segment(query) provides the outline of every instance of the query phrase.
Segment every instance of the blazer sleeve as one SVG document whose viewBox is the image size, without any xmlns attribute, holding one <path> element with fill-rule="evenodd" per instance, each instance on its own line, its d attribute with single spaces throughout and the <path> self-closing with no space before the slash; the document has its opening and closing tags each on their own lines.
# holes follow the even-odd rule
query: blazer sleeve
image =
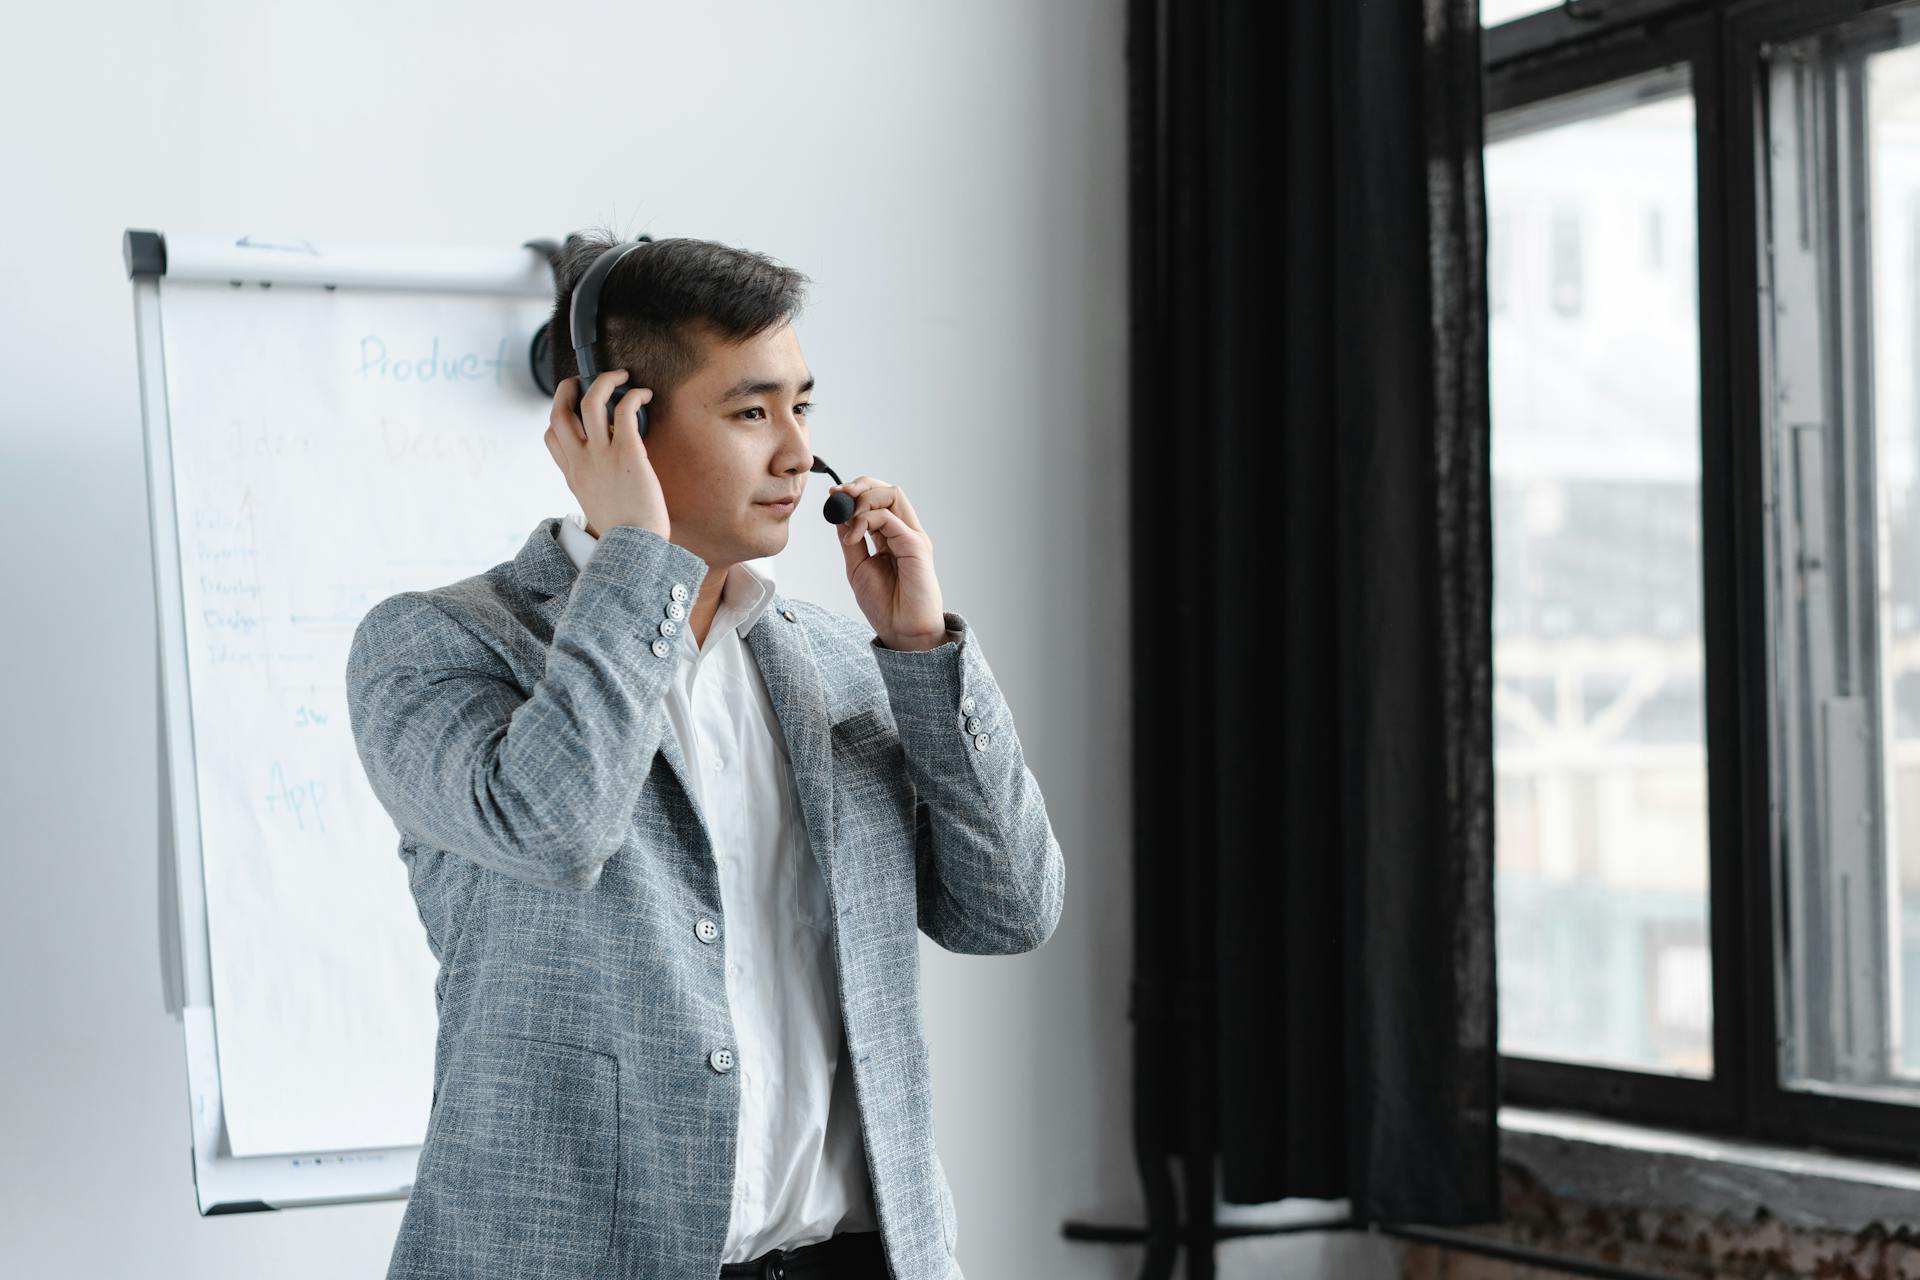
<svg viewBox="0 0 1920 1280">
<path fill-rule="evenodd" d="M 916 863 L 919 927 L 941 947 L 963 954 L 1015 954 L 1036 949 L 1053 934 L 1064 904 L 1064 863 L 1037 782 L 1026 765 L 1010 711 L 988 667 L 977 638 L 960 615 L 947 612 L 948 642 L 927 651 L 891 651 L 876 637 L 869 643 L 887 690 L 906 765 L 916 790 Z"/>
<path fill-rule="evenodd" d="M 685 584 L 690 608 L 708 569 L 704 559 L 646 529 L 619 524 L 606 530 L 592 559 L 580 570 L 554 632 L 543 675 L 525 695 L 505 661 L 429 593 L 406 591 L 381 601 L 360 621 L 350 646 L 346 671 L 347 705 L 356 749 L 372 789 L 402 834 L 518 879 L 552 889 L 590 890 L 625 833 L 664 729 L 663 697 L 676 669 L 675 649 L 660 657 L 651 646 L 674 583 Z"/>
</svg>

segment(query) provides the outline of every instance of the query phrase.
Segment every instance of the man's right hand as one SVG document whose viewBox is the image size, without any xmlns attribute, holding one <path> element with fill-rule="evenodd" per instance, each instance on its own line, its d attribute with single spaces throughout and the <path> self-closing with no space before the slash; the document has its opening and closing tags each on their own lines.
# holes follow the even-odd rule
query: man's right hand
<svg viewBox="0 0 1920 1280">
<path fill-rule="evenodd" d="M 670 534 L 670 520 L 665 497 L 638 430 L 638 408 L 652 399 L 651 388 L 637 388 L 623 397 L 617 411 L 617 421 L 609 425 L 607 402 L 613 388 L 628 379 L 626 370 L 609 370 L 598 375 L 585 393 L 578 415 L 574 410 L 580 380 L 574 375 L 557 384 L 544 441 L 586 516 L 587 532 L 598 538 L 613 525 L 634 525 L 650 529 L 666 539 Z"/>
</svg>

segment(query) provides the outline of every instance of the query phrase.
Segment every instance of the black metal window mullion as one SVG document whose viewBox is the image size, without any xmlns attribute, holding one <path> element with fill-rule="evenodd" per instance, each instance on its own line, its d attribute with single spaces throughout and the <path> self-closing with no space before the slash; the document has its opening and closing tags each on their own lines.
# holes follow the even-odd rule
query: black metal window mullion
<svg viewBox="0 0 1920 1280">
<path fill-rule="evenodd" d="M 1714 510 L 1719 528 L 1707 535 L 1725 543 L 1726 574 L 1709 585 L 1709 626 L 1718 617 L 1732 621 L 1733 641 L 1719 650 L 1724 669 L 1709 672 L 1710 692 L 1731 690 L 1730 711 L 1737 718 L 1721 755 L 1733 753 L 1732 770 L 1714 776 L 1731 784 L 1731 795 L 1717 797 L 1716 821 L 1723 812 L 1735 837 L 1737 900 L 1723 908 L 1739 924 L 1738 943 L 1730 953 L 1732 985 L 1716 982 L 1715 999 L 1730 998 L 1749 1013 L 1737 1055 L 1743 1066 L 1737 1131 L 1751 1134 L 1765 1095 L 1776 1089 L 1780 1066 L 1774 876 L 1777 864 L 1772 843 L 1772 787 L 1767 699 L 1769 679 L 1764 549 L 1769 527 L 1764 498 L 1759 308 L 1760 213 L 1757 201 L 1760 103 L 1753 50 L 1736 27 L 1720 22 L 1719 33 L 1723 218 L 1718 239 L 1727 336 L 1742 333 L 1746 340 L 1721 342 L 1727 365 L 1722 397 L 1730 429 L 1722 435 L 1727 508 Z"/>
</svg>

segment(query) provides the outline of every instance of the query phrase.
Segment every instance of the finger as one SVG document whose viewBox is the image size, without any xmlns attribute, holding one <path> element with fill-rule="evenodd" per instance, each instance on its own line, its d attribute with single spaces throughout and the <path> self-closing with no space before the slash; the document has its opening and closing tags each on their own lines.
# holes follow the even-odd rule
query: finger
<svg viewBox="0 0 1920 1280">
<path fill-rule="evenodd" d="M 850 580 L 859 567 L 870 558 L 864 535 L 856 535 L 853 531 L 853 519 L 851 518 L 837 529 L 843 554 L 843 560 Z"/>
<path fill-rule="evenodd" d="M 638 419 L 640 408 L 652 399 L 651 388 L 637 388 L 624 395 L 616 408 L 616 430 L 619 442 L 624 447 L 636 447 L 641 454 L 645 455 L 645 443 L 638 430 Z"/>
<path fill-rule="evenodd" d="M 556 450 L 555 459 L 565 465 L 570 465 L 577 449 L 584 443 L 579 433 L 577 421 L 573 419 L 570 411 L 556 403 L 546 428 L 545 435 L 550 450 Z"/>
<path fill-rule="evenodd" d="M 877 524 L 871 531 L 876 545 L 876 554 L 885 553 L 900 559 L 924 558 L 931 553 L 931 541 L 924 531 L 911 526 L 893 508 L 875 513 Z"/>
<path fill-rule="evenodd" d="M 894 487 L 879 481 L 875 481 L 862 488 L 855 498 L 855 514 L 867 511 L 885 508 L 892 502 L 895 491 Z"/>
<path fill-rule="evenodd" d="M 891 507 L 907 525 L 919 532 L 925 532 L 915 510 L 902 489 L 895 485 Z"/>
<path fill-rule="evenodd" d="M 840 483 L 830 487 L 829 492 L 845 492 L 857 501 L 860 495 L 875 485 L 883 483 L 873 477 L 862 475 L 852 480 Z"/>
<path fill-rule="evenodd" d="M 554 461 L 565 472 L 568 465 L 568 460 L 559 442 L 561 435 L 550 422 L 543 434 L 543 441 Z"/>
<path fill-rule="evenodd" d="M 606 370 L 595 377 L 582 396 L 580 407 L 580 414 L 584 438 L 591 444 L 597 446 L 612 442 L 612 419 L 608 404 L 614 388 L 626 380 L 626 370 Z"/>
<path fill-rule="evenodd" d="M 843 543 L 852 542 L 863 544 L 866 531 L 866 513 L 856 512 L 839 525 L 835 531 Z"/>
<path fill-rule="evenodd" d="M 614 369 L 598 374 L 582 398 L 581 419 L 587 441 L 596 446 L 609 442 L 611 438 L 609 430 L 611 424 L 607 403 L 614 387 L 626 381 L 628 374 L 624 369 Z"/>
<path fill-rule="evenodd" d="M 897 513 L 909 528 L 925 532 L 903 490 L 898 486 L 876 481 L 865 489 L 855 500 L 855 513 L 871 510 L 890 509 Z"/>
<path fill-rule="evenodd" d="M 550 412 L 549 427 L 572 444 L 584 444 L 584 436 L 575 408 L 578 396 L 578 376 L 569 376 L 557 385 Z"/>
<path fill-rule="evenodd" d="M 833 486 L 830 492 L 835 490 L 848 493 L 855 501 L 855 513 L 889 505 L 896 488 L 872 476 L 861 476 L 853 480 L 840 485 Z"/>
<path fill-rule="evenodd" d="M 864 549 L 865 537 L 870 534 L 875 542 L 875 554 L 891 553 L 897 556 L 919 556 L 930 550 L 931 542 L 924 532 L 908 525 L 891 509 L 882 508 L 855 515 L 843 527 L 842 540 Z"/>
</svg>

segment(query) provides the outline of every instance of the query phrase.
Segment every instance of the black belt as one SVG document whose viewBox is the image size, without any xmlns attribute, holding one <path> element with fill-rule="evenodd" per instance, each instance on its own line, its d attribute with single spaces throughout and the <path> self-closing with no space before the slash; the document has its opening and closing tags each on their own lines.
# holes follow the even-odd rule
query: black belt
<svg viewBox="0 0 1920 1280">
<path fill-rule="evenodd" d="M 784 1280 L 791 1275 L 796 1280 L 814 1274 L 830 1275 L 857 1267 L 881 1276 L 887 1275 L 879 1231 L 836 1233 L 829 1239 L 790 1249 L 775 1249 L 749 1261 L 723 1263 L 720 1269 L 720 1276 L 750 1276 L 765 1280 Z"/>
</svg>

